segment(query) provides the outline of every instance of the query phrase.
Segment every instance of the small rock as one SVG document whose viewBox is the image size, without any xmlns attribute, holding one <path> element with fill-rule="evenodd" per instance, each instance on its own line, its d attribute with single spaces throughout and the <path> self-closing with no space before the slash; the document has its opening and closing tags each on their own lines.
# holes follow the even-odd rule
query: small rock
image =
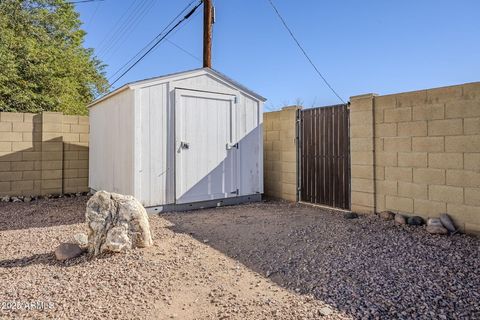
<svg viewBox="0 0 480 320">
<path fill-rule="evenodd" d="M 7 195 L 1 198 L 2 203 L 3 202 L 9 202 L 10 200 L 10 196 Z"/>
<path fill-rule="evenodd" d="M 13 202 L 21 202 L 23 201 L 19 198 L 21 197 L 12 197 L 11 200 Z"/>
<path fill-rule="evenodd" d="M 82 195 L 82 193 L 79 192 L 74 195 L 77 197 L 83 196 Z"/>
<path fill-rule="evenodd" d="M 26 196 L 26 198 L 25 196 L 23 200 L 24 202 L 28 202 L 32 201 L 32 198 L 30 196 Z"/>
<path fill-rule="evenodd" d="M 358 218 L 358 214 L 353 212 L 348 212 L 344 214 L 344 218 L 347 219 L 354 219 Z"/>
<path fill-rule="evenodd" d="M 78 233 L 74 235 L 74 238 L 77 244 L 82 248 L 87 248 L 88 244 L 88 236 L 84 233 Z"/>
<path fill-rule="evenodd" d="M 395 215 L 393 212 L 389 211 L 381 211 L 379 215 L 382 219 L 387 221 L 392 220 L 394 219 Z"/>
<path fill-rule="evenodd" d="M 410 216 L 412 217 L 408 217 L 407 222 L 410 225 L 419 226 L 424 224 L 424 221 L 422 217 L 418 216 Z"/>
<path fill-rule="evenodd" d="M 328 316 L 331 315 L 333 311 L 328 307 L 324 307 L 319 310 L 320 315 L 324 316 Z"/>
<path fill-rule="evenodd" d="M 443 227 L 443 226 L 439 218 L 429 218 L 427 221 L 427 226 L 438 226 Z"/>
<path fill-rule="evenodd" d="M 57 260 L 62 261 L 74 258 L 80 256 L 83 252 L 83 251 L 77 244 L 69 243 L 61 243 L 55 250 L 55 256 Z"/>
<path fill-rule="evenodd" d="M 395 214 L 395 218 L 394 219 L 396 224 L 399 225 L 405 225 L 406 223 L 406 219 L 404 215 L 396 213 L 398 214 Z"/>
<path fill-rule="evenodd" d="M 443 226 L 444 227 L 450 232 L 454 232 L 457 230 L 453 222 L 447 213 L 442 213 L 439 218 Z"/>
<path fill-rule="evenodd" d="M 426 229 L 428 233 L 433 234 L 448 234 L 448 230 L 441 225 L 428 225 Z"/>
</svg>

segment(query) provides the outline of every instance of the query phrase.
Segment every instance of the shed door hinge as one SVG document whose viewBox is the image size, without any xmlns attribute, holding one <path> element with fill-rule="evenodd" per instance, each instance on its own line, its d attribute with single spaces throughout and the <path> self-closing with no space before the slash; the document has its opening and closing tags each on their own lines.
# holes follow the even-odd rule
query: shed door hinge
<svg viewBox="0 0 480 320">
<path fill-rule="evenodd" d="M 237 104 L 238 102 L 238 97 L 236 96 L 234 96 L 234 104 Z"/>
</svg>

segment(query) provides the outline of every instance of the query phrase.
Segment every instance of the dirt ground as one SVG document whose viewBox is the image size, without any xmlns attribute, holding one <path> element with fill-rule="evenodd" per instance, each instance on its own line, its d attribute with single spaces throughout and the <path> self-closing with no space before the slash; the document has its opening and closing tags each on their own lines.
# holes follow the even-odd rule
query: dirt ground
<svg viewBox="0 0 480 320">
<path fill-rule="evenodd" d="M 276 202 L 271 202 L 152 216 L 150 221 L 155 243 L 151 248 L 133 250 L 128 253 L 89 259 L 85 256 L 63 263 L 55 260 L 52 252 L 59 243 L 72 240 L 74 233 L 85 231 L 84 216 L 86 197 L 43 200 L 27 203 L 0 203 L 0 318 L 153 319 L 281 319 L 425 318 L 464 319 L 480 318 L 480 239 L 463 235 L 447 237 L 426 235 L 424 228 L 399 227 L 371 216 L 346 221 L 340 213 L 308 206 Z"/>
</svg>

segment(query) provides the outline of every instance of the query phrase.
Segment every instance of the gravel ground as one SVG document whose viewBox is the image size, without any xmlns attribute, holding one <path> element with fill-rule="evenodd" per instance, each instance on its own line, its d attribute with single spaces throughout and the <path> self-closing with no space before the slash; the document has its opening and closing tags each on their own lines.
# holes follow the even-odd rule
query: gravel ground
<svg viewBox="0 0 480 320">
<path fill-rule="evenodd" d="M 191 235 L 269 279 L 281 287 L 302 294 L 312 294 L 319 302 L 329 304 L 336 314 L 356 318 L 375 319 L 395 318 L 402 319 L 480 319 L 480 238 L 465 235 L 435 236 L 427 234 L 424 227 L 397 226 L 391 221 L 384 221 L 375 216 L 362 216 L 354 220 L 345 220 L 340 213 L 305 205 L 276 202 L 269 202 L 247 205 L 164 215 L 174 226 L 171 230 Z"/>
<path fill-rule="evenodd" d="M 0 318 L 106 319 L 319 319 L 350 319 L 351 315 L 326 304 L 321 300 L 288 289 L 245 266 L 241 260 L 236 260 L 215 249 L 219 242 L 212 242 L 202 238 L 200 242 L 187 233 L 178 233 L 171 230 L 175 227 L 163 217 L 151 217 L 150 222 L 155 244 L 150 248 L 133 250 L 125 254 L 112 255 L 90 260 L 85 255 L 65 263 L 54 260 L 53 249 L 62 242 L 72 241 L 74 233 L 85 232 L 84 214 L 87 197 L 42 200 L 26 203 L 0 203 Z M 282 205 L 265 206 L 251 205 L 185 214 L 183 222 L 188 223 L 188 219 L 203 218 L 207 212 L 216 217 L 213 224 L 204 224 L 205 233 L 219 223 L 223 210 L 230 221 L 224 221 L 232 231 L 245 213 L 249 216 L 248 221 L 253 221 L 254 215 L 278 211 Z M 216 230 L 211 239 L 220 239 L 221 234 Z M 191 226 L 197 228 L 202 225 L 199 221 Z M 169 215 L 170 219 L 182 217 L 177 215 Z M 255 228 L 254 224 L 248 222 L 249 227 Z M 224 241 L 234 240 L 228 237 Z"/>
</svg>

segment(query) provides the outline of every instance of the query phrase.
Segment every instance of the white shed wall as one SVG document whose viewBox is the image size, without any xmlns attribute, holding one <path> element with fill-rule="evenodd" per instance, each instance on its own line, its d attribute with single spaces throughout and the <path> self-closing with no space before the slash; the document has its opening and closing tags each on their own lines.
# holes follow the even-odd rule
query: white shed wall
<svg viewBox="0 0 480 320">
<path fill-rule="evenodd" d="M 137 89 L 136 92 L 137 97 L 136 101 L 139 108 L 135 114 L 141 118 L 136 120 L 140 127 L 136 129 L 136 134 L 140 136 L 137 140 L 138 148 L 135 153 L 139 156 L 136 168 L 136 173 L 138 177 L 137 185 L 136 196 L 144 206 L 149 206 L 174 203 L 175 199 L 174 186 L 174 126 L 174 117 L 170 108 L 169 99 L 168 83 L 162 83 L 151 86 Z"/>
<path fill-rule="evenodd" d="M 134 143 L 133 118 L 134 110 L 133 91 L 127 89 L 116 94 L 108 99 L 102 101 L 90 108 L 90 132 L 89 155 L 89 187 L 95 190 L 105 190 L 130 195 L 134 194 L 133 185 L 133 151 Z"/>
</svg>

